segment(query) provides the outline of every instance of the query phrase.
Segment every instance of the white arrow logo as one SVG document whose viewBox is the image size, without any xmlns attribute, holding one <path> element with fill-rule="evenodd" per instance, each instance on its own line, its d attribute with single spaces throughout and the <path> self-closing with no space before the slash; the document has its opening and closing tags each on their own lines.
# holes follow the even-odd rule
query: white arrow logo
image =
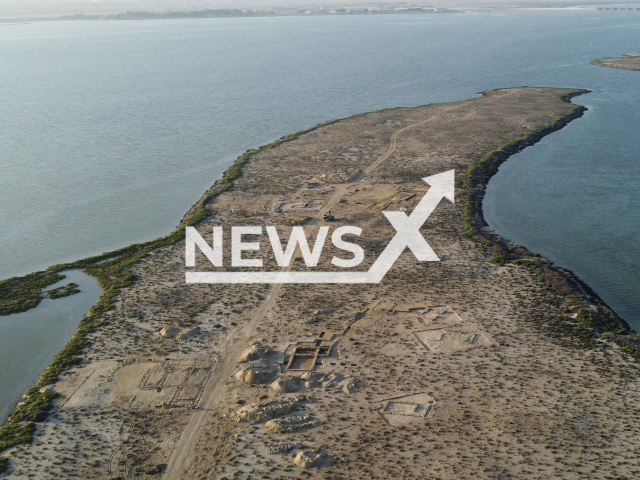
<svg viewBox="0 0 640 480">
<path fill-rule="evenodd" d="M 454 188 L 455 170 L 451 170 L 422 179 L 431 186 L 429 190 L 409 216 L 400 211 L 382 212 L 396 230 L 396 234 L 379 257 L 367 272 L 291 272 L 287 271 L 269 272 L 186 272 L 186 283 L 379 283 L 402 253 L 406 247 L 410 249 L 418 261 L 439 261 L 438 257 L 419 231 L 421 227 L 444 197 L 454 203 Z"/>
</svg>

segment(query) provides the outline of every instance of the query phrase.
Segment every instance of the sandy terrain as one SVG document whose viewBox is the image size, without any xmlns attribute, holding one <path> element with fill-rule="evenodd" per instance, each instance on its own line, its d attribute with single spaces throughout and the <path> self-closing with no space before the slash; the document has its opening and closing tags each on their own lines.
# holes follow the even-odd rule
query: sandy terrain
<svg viewBox="0 0 640 480">
<path fill-rule="evenodd" d="M 629 70 L 636 71 L 640 71 L 640 54 L 627 54 L 627 55 L 620 57 L 601 58 L 592 61 L 593 64 L 605 67 Z"/>
<path fill-rule="evenodd" d="M 568 308 L 569 296 L 539 280 L 536 272 L 524 265 L 488 263 L 493 254 L 492 236 L 469 238 L 462 218 L 464 207 L 464 177 L 467 166 L 487 153 L 553 123 L 571 108 L 559 98 L 571 90 L 525 88 L 497 91 L 478 99 L 407 109 L 395 109 L 356 116 L 322 128 L 252 157 L 234 188 L 209 203 L 210 217 L 197 228 L 209 240 L 212 225 L 276 225 L 283 241 L 293 225 L 302 222 L 309 233 L 323 226 L 357 225 L 364 230 L 357 242 L 365 250 L 365 261 L 357 269 L 366 271 L 396 232 L 381 211 L 412 210 L 429 188 L 420 178 L 455 168 L 457 176 L 456 204 L 443 200 L 420 230 L 442 262 L 419 262 L 407 249 L 379 285 L 185 285 L 184 242 L 158 250 L 134 267 L 138 282 L 123 291 L 116 308 L 105 315 L 105 325 L 94 334 L 82 364 L 66 372 L 54 387 L 61 395 L 51 416 L 39 425 L 34 443 L 4 452 L 11 459 L 9 478 L 151 479 L 276 478 L 632 478 L 640 475 L 638 366 L 628 355 L 574 320 L 579 309 L 602 308 L 586 293 Z M 327 243 L 317 270 L 338 270 L 330 262 L 332 255 L 347 256 Z M 265 234 L 260 237 L 266 270 L 278 270 Z M 197 254 L 197 271 L 215 270 L 203 255 Z M 330 211 L 337 221 L 324 223 L 321 216 Z M 293 261 L 292 270 L 307 270 L 302 261 Z"/>
</svg>

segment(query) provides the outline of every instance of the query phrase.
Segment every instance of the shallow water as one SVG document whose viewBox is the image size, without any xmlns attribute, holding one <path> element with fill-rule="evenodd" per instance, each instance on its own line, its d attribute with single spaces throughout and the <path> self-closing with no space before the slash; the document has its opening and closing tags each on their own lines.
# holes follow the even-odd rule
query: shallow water
<svg viewBox="0 0 640 480">
<path fill-rule="evenodd" d="M 46 298 L 36 308 L 26 312 L 0 317 L 0 423 L 2 423 L 15 403 L 26 390 L 36 382 L 42 372 L 73 335 L 79 322 L 91 306 L 95 304 L 101 292 L 97 280 L 79 270 L 62 271 L 66 278 L 46 289 L 50 289 L 73 282 L 79 285 L 80 293 L 54 300 Z"/>
</svg>

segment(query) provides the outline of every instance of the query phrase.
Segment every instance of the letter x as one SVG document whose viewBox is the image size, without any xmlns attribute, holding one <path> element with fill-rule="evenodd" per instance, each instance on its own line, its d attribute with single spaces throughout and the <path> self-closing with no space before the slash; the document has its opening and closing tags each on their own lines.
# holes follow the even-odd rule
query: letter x
<svg viewBox="0 0 640 480">
<path fill-rule="evenodd" d="M 388 246 L 387 249 L 391 248 L 399 254 L 406 247 L 410 248 L 418 261 L 439 261 L 438 257 L 434 251 L 419 231 L 419 229 L 425 220 L 417 208 L 409 217 L 403 212 L 383 212 L 397 232 Z"/>
</svg>

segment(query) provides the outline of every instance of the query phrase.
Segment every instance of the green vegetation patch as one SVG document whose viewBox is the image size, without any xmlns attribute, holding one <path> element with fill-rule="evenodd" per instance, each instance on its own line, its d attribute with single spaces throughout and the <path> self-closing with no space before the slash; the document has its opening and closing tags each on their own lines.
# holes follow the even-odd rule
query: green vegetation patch
<svg viewBox="0 0 640 480">
<path fill-rule="evenodd" d="M 508 262 L 509 260 L 508 256 L 502 252 L 495 250 L 494 249 L 492 257 L 487 260 L 490 263 L 501 266 Z"/>
<path fill-rule="evenodd" d="M 564 317 L 558 316 L 546 321 L 543 326 L 546 332 L 562 346 L 566 348 L 590 350 L 597 347 L 598 344 L 594 337 L 593 329 L 587 327 L 581 323 L 569 322 Z"/>
<path fill-rule="evenodd" d="M 0 474 L 7 472 L 9 464 L 9 462 L 8 458 L 4 457 L 0 457 Z"/>
<path fill-rule="evenodd" d="M 601 332 L 613 332 L 617 334 L 624 334 L 625 332 L 620 326 L 617 322 L 602 323 L 598 322 L 592 312 L 586 309 L 581 309 L 583 310 L 579 310 L 576 316 L 576 320 L 588 327 L 599 330 Z"/>
<path fill-rule="evenodd" d="M 534 262 L 530 260 L 526 259 L 518 259 L 510 262 L 512 264 L 524 266 L 533 270 L 536 274 L 536 278 L 539 282 L 544 284 L 548 286 L 544 274 L 545 272 L 543 268 Z"/>
<path fill-rule="evenodd" d="M 14 409 L 9 418 L 10 422 L 15 424 L 22 421 L 37 422 L 44 420 L 47 416 L 52 407 L 52 400 L 57 398 L 58 394 L 50 391 L 46 391 L 42 392 L 38 392 L 30 395 Z"/>
<path fill-rule="evenodd" d="M 615 333 L 609 333 L 605 334 L 614 340 L 614 342 L 619 345 L 622 350 L 631 355 L 637 360 L 640 360 L 640 333 L 636 333 L 628 335 L 618 335 Z"/>
<path fill-rule="evenodd" d="M 65 286 L 58 287 L 50 290 L 46 290 L 44 293 L 51 299 L 56 299 L 65 297 L 79 293 L 78 284 L 74 283 L 70 283 Z"/>
<path fill-rule="evenodd" d="M 0 315 L 9 315 L 26 311 L 39 305 L 42 299 L 42 289 L 47 287 L 65 278 L 64 276 L 54 271 L 48 272 L 37 272 L 26 275 L 22 277 L 13 277 L 0 282 Z"/>
<path fill-rule="evenodd" d="M 585 325 L 594 329 L 597 325 L 593 316 L 590 311 L 583 309 L 578 312 L 576 316 L 576 319 Z"/>
<path fill-rule="evenodd" d="M 18 425 L 11 423 L 9 423 L 2 427 L 0 427 L 0 452 L 1 452 L 16 445 L 28 443 L 32 441 L 36 428 L 35 423 L 31 422 L 23 425 Z"/>
</svg>

